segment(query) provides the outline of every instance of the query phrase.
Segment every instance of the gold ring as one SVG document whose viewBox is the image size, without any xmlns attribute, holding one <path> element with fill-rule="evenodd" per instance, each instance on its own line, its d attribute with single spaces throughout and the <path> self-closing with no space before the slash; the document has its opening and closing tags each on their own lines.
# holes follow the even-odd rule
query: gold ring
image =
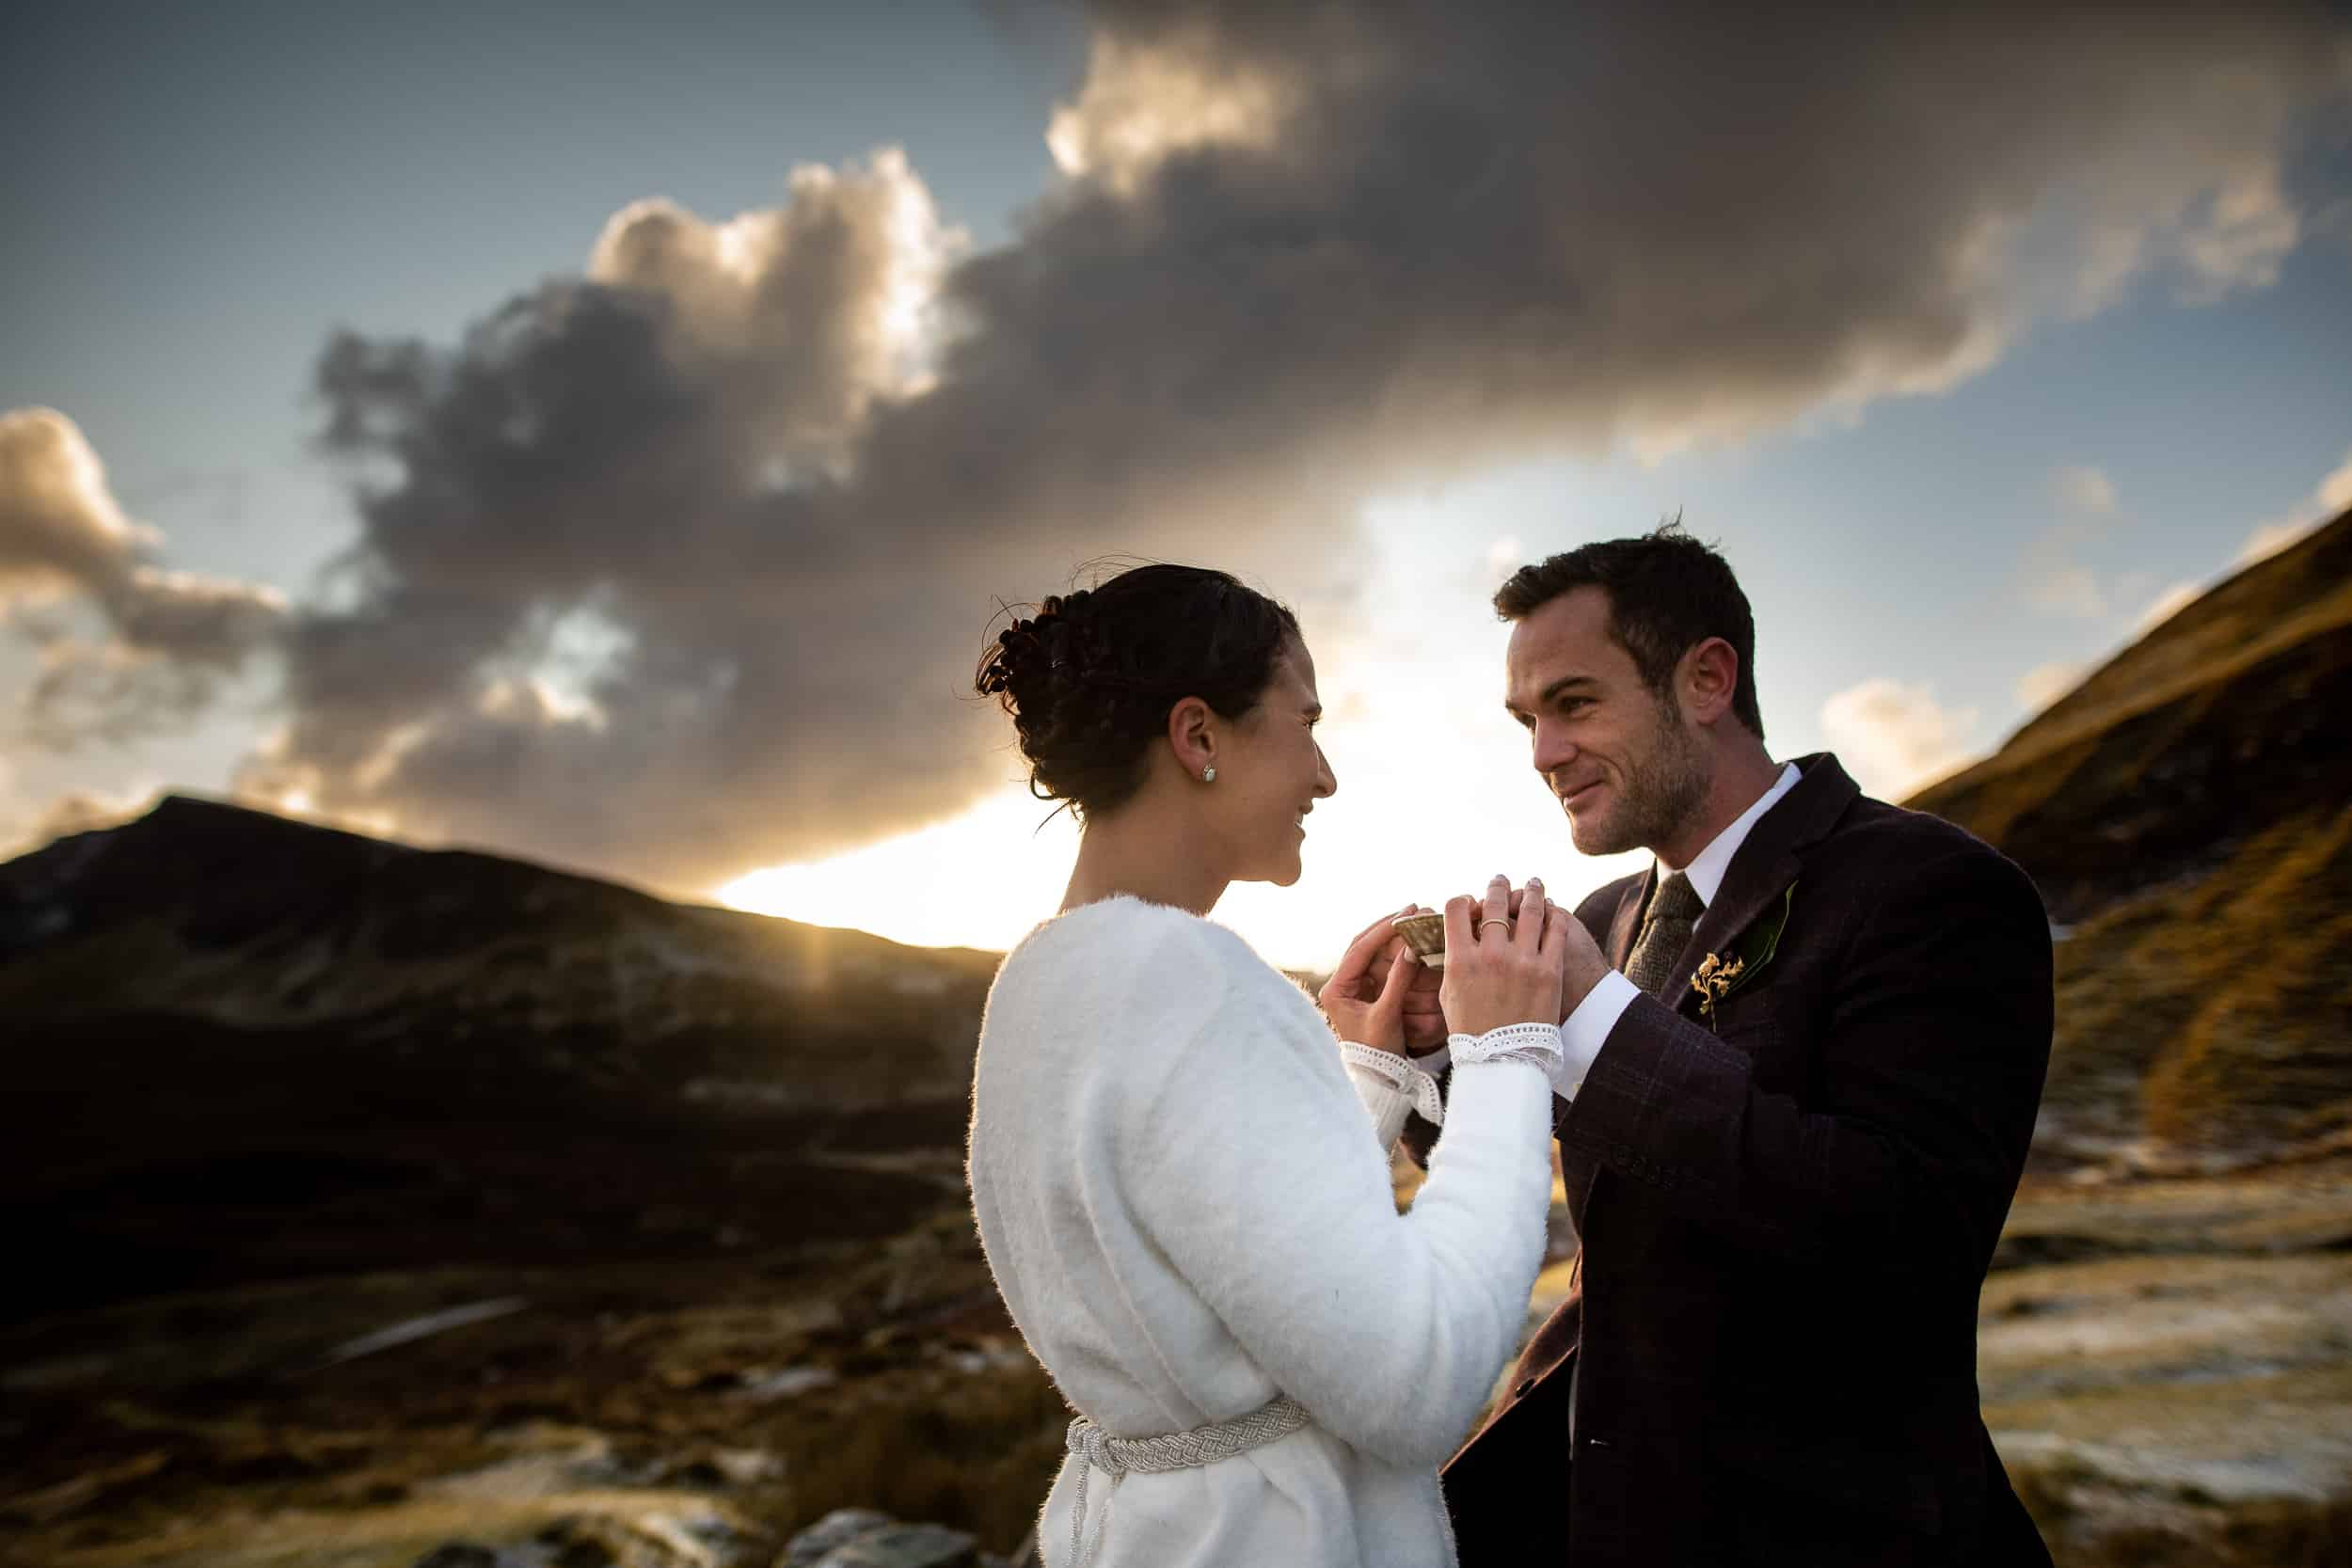
<svg viewBox="0 0 2352 1568">
<path fill-rule="evenodd" d="M 1489 925 L 1502 925 L 1508 929 L 1512 923 L 1506 919 L 1489 918 L 1480 922 L 1477 930 L 1480 934 Z"/>
</svg>

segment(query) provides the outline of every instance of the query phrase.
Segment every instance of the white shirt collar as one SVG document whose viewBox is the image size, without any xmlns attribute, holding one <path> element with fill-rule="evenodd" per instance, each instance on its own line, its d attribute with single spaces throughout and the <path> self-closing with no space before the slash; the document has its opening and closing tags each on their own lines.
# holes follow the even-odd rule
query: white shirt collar
<svg viewBox="0 0 2352 1568">
<path fill-rule="evenodd" d="M 1682 872 L 1704 904 L 1712 904 L 1735 854 L 1756 823 L 1798 783 L 1803 774 L 1794 762 L 1787 764 L 1773 784 L 1754 803 L 1711 841 Z M 1661 878 L 1674 870 L 1661 862 L 1657 863 Z"/>
</svg>

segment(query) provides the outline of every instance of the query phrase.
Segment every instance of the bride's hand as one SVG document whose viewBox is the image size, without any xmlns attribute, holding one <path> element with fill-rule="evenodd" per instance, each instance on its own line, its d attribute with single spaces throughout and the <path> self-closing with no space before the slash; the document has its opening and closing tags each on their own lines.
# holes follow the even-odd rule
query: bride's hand
<svg viewBox="0 0 2352 1568">
<path fill-rule="evenodd" d="M 1443 1013 L 1453 1030 L 1475 1036 L 1515 1022 L 1555 1022 L 1560 1019 L 1564 978 L 1565 924 L 1574 916 L 1544 896 L 1540 880 L 1530 879 L 1515 923 L 1509 913 L 1513 893 L 1506 879 L 1497 877 L 1482 901 L 1464 895 L 1450 899 L 1446 909 L 1446 961 L 1440 991 Z"/>
<path fill-rule="evenodd" d="M 1422 966 L 1392 927 L 1393 914 L 1384 914 L 1358 934 L 1318 994 L 1317 1002 L 1337 1037 L 1402 1055 L 1406 1046 L 1406 1003 Z"/>
</svg>

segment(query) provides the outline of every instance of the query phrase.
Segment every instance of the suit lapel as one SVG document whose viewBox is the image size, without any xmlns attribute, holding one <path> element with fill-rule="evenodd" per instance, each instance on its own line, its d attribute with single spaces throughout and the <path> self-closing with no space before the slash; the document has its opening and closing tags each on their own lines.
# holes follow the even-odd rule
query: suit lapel
<svg viewBox="0 0 2352 1568">
<path fill-rule="evenodd" d="M 1796 758 L 1803 777 L 1753 828 L 1734 857 L 1716 898 L 1694 927 L 1692 938 L 1676 966 L 1669 1005 L 1679 1010 L 1685 1000 L 1696 1001 L 1689 983 L 1703 955 L 1728 943 L 1795 879 L 1801 867 L 1798 851 L 1823 837 L 1861 792 L 1830 752 Z M 1588 1234 L 1602 1171 L 1597 1154 L 1563 1140 L 1560 1147 L 1564 1183 L 1580 1238 Z M 1610 928 L 1608 958 L 1622 974 L 1657 875 L 1654 860 L 1650 870 L 1621 902 Z M 1581 1279 L 1582 1255 L 1581 1243 L 1577 1276 Z"/>
<path fill-rule="evenodd" d="M 1679 1012 L 1699 999 L 1690 982 L 1706 954 L 1723 952 L 1796 880 L 1802 867 L 1797 850 L 1822 838 L 1860 792 L 1831 753 L 1798 759 L 1803 777 L 1753 827 L 1734 856 L 1715 897 L 1696 923 L 1691 939 L 1670 973 L 1666 999 Z"/>
<path fill-rule="evenodd" d="M 1657 877 L 1656 863 L 1654 859 L 1650 867 L 1642 879 L 1621 901 L 1610 927 L 1607 950 L 1607 956 L 1613 967 L 1622 970 L 1628 961 L 1638 929 L 1640 915 L 1646 907 Z"/>
<path fill-rule="evenodd" d="M 1667 998 L 1678 1012 L 1696 1003 L 1699 995 L 1691 983 L 1706 954 L 1726 952 L 1733 940 L 1779 897 L 1797 878 L 1802 864 L 1792 853 L 1782 853 L 1768 863 L 1749 853 L 1751 846 L 1743 844 L 1728 869 L 1714 903 L 1709 904 L 1693 928 L 1692 938 L 1670 974 Z"/>
</svg>

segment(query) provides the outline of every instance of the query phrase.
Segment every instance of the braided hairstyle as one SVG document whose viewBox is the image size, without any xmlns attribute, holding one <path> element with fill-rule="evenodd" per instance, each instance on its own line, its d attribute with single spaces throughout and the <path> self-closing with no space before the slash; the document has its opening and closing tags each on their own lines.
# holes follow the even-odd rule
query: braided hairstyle
<svg viewBox="0 0 2352 1568">
<path fill-rule="evenodd" d="M 1083 818 L 1115 810 L 1134 796 L 1147 777 L 1146 757 L 1176 701 L 1197 696 L 1225 719 L 1238 719 L 1255 706 L 1273 677 L 1275 662 L 1300 632 L 1294 611 L 1221 571 L 1171 564 L 1150 564 L 1124 571 L 1092 589 L 1046 597 L 1031 617 L 1015 619 L 984 651 L 974 680 L 977 692 L 995 697 L 1012 719 L 1037 799 L 1067 800 Z"/>
</svg>

